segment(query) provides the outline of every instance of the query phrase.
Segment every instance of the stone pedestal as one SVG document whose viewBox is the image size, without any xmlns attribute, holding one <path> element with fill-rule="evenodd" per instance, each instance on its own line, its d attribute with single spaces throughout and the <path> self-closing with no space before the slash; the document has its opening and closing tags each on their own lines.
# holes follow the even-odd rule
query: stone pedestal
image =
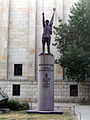
<svg viewBox="0 0 90 120">
<path fill-rule="evenodd" d="M 51 54 L 40 54 L 39 57 L 39 68 L 38 73 L 39 71 L 38 76 L 38 110 L 41 111 L 53 111 L 54 109 L 54 56 Z"/>
</svg>

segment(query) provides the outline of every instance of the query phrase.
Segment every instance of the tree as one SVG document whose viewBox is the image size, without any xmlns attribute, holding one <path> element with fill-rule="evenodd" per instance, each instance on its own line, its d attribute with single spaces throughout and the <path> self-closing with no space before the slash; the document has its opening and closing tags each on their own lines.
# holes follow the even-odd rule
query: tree
<svg viewBox="0 0 90 120">
<path fill-rule="evenodd" d="M 80 1 L 74 4 L 76 5 L 72 7 L 69 17 L 68 23 L 63 23 L 61 19 L 59 19 L 59 23 L 58 27 L 54 27 L 55 31 L 55 44 L 52 45 L 56 46 L 61 55 L 60 56 L 56 61 L 56 63 L 61 65 L 61 66 L 65 68 L 66 73 L 67 77 L 71 80 L 78 81 L 76 82 L 84 81 L 86 77 L 90 77 L 90 6 L 89 8 L 90 3 L 89 0 L 78 0 Z"/>
</svg>

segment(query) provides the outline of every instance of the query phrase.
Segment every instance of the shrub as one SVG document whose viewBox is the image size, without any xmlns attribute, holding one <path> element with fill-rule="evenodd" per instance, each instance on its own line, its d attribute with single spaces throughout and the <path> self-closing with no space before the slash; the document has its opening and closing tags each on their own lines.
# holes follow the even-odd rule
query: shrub
<svg viewBox="0 0 90 120">
<path fill-rule="evenodd" d="M 12 110 L 19 110 L 21 107 L 21 103 L 19 101 L 15 100 L 12 100 L 12 99 L 8 101 L 7 106 L 9 108 Z"/>
<path fill-rule="evenodd" d="M 26 110 L 24 109 L 29 109 L 29 104 L 26 102 L 25 102 L 21 104 L 21 109 Z"/>
<path fill-rule="evenodd" d="M 19 101 L 11 99 L 11 100 L 8 101 L 6 105 L 6 107 L 7 107 L 12 110 L 24 110 L 29 109 L 29 104 L 27 102 L 21 103 Z"/>
</svg>

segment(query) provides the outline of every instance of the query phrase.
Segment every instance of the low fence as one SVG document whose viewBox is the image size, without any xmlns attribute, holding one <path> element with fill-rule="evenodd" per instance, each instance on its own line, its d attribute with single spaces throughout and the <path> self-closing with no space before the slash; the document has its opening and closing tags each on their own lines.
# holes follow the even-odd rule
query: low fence
<svg viewBox="0 0 90 120">
<path fill-rule="evenodd" d="M 72 108 L 72 110 L 75 116 L 76 114 L 78 118 L 80 120 L 82 120 L 82 116 L 81 112 L 78 111 L 74 105 Z"/>
<path fill-rule="evenodd" d="M 58 108 L 59 111 L 60 109 L 68 109 L 68 110 L 71 110 L 73 113 L 72 113 L 72 116 L 74 116 L 77 115 L 78 120 L 84 120 L 84 119 L 82 119 L 82 115 L 81 112 L 78 111 L 75 106 L 55 106 L 55 108 Z M 85 120 L 86 120 L 86 119 Z"/>
</svg>

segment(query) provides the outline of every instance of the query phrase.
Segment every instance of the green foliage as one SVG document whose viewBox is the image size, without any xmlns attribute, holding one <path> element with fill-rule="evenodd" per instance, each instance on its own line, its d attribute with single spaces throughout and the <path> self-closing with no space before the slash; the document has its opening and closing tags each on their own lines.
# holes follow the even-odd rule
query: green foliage
<svg viewBox="0 0 90 120">
<path fill-rule="evenodd" d="M 78 81 L 76 82 L 84 81 L 86 76 L 85 76 L 86 74 L 88 78 L 89 76 L 89 70 L 90 70 L 88 66 L 90 61 L 90 58 L 87 56 L 90 56 L 90 54 L 87 52 L 82 48 L 76 48 L 78 47 L 74 44 L 70 45 L 68 45 L 67 51 L 65 55 L 66 56 L 62 56 L 59 62 L 60 62 L 63 67 L 66 68 L 66 74 L 70 81 L 70 79 L 72 79 Z"/>
<path fill-rule="evenodd" d="M 8 108 L 10 108 L 12 110 L 19 110 L 21 107 L 21 103 L 19 101 L 15 100 L 9 100 L 7 104 Z"/>
<path fill-rule="evenodd" d="M 86 76 L 89 77 L 90 77 L 89 71 L 90 71 L 90 37 L 90 5 L 90 1 L 88 0 L 79 0 L 79 2 L 75 4 L 76 5 L 72 7 L 69 17 L 68 23 L 63 23 L 62 20 L 59 20 L 59 24 L 58 27 L 54 27 L 55 31 L 56 32 L 54 32 L 56 36 L 55 39 L 55 44 L 52 45 L 56 46 L 61 55 L 60 55 L 59 59 L 56 60 L 56 63 L 60 64 L 62 66 L 66 69 L 66 74 L 68 78 L 78 82 L 83 81 L 84 81 Z"/>
<path fill-rule="evenodd" d="M 28 109 L 30 108 L 28 103 L 26 102 L 25 102 L 21 104 L 21 107 L 23 110 Z"/>
<path fill-rule="evenodd" d="M 12 110 L 22 110 L 29 109 L 29 104 L 27 102 L 21 103 L 19 101 L 11 99 L 11 100 L 8 101 L 5 107 L 7 107 L 11 109 Z"/>
</svg>

